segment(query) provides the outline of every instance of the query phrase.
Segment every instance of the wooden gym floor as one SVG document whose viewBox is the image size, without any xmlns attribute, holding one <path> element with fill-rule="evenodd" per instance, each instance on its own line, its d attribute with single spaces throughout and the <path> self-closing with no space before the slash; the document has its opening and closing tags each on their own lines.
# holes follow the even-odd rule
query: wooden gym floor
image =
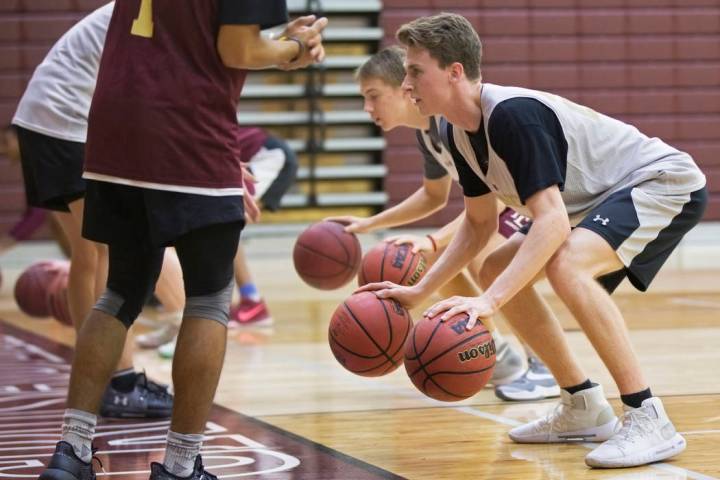
<svg viewBox="0 0 720 480">
<path fill-rule="evenodd" d="M 649 293 L 641 295 L 624 286 L 616 296 L 655 394 L 662 396 L 672 419 L 688 441 L 688 450 L 671 461 L 637 469 L 591 470 L 582 461 L 591 445 L 515 445 L 506 436 L 508 428 L 547 412 L 555 402 L 508 403 L 497 400 L 489 388 L 467 401 L 449 404 L 427 399 L 414 389 L 402 369 L 380 379 L 361 378 L 344 371 L 333 359 L 327 344 L 327 323 L 335 307 L 351 290 L 351 286 L 334 292 L 319 292 L 302 284 L 291 267 L 292 238 L 277 240 L 251 240 L 247 246 L 252 269 L 275 318 L 274 326 L 229 331 L 227 357 L 210 424 L 204 456 L 222 478 L 317 479 L 357 480 L 374 478 L 443 479 L 720 479 L 720 335 L 718 270 L 665 270 Z M 55 255 L 53 249 L 34 247 L 0 257 L 4 277 L 0 308 L 0 478 L 34 478 L 58 436 L 70 350 L 62 346 L 72 344 L 72 331 L 50 320 L 31 320 L 18 311 L 11 296 L 12 282 L 21 268 L 40 256 Z M 167 422 L 105 422 L 101 457 L 111 478 L 147 478 L 147 461 L 161 459 L 162 434 Z M 619 412 L 618 392 L 585 338 L 565 311 L 557 307 L 571 343 L 592 379 L 601 382 Z M 155 379 L 170 382 L 170 362 L 159 358 L 154 351 L 138 351 L 135 363 Z M 544 287 L 553 306 L 558 303 Z M 138 331 L 149 328 L 138 324 Z"/>
</svg>

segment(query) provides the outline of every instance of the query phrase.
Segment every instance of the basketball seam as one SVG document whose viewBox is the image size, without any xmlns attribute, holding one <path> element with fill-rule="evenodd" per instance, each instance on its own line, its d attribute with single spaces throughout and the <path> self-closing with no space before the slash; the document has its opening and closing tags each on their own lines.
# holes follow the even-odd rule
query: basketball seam
<svg viewBox="0 0 720 480">
<path fill-rule="evenodd" d="M 344 251 L 345 251 L 346 255 L 347 262 L 351 262 L 351 256 L 349 250 L 347 249 L 342 241 L 339 236 L 333 230 L 329 229 L 328 232 L 335 238 L 337 242 Z"/>
<path fill-rule="evenodd" d="M 407 276 L 412 266 L 414 261 L 417 254 L 411 252 L 412 255 L 410 261 L 406 270 L 402 276 L 398 284 L 403 285 L 403 282 Z"/>
<path fill-rule="evenodd" d="M 426 377 L 423 383 L 423 390 L 425 390 L 427 382 L 429 381 L 439 389 L 445 393 L 451 396 L 461 399 L 467 398 L 466 396 L 458 395 L 449 391 L 432 378 L 439 374 L 446 374 L 465 375 L 481 373 L 495 367 L 495 362 L 490 366 L 477 371 L 461 372 L 436 372 L 429 376 L 426 375 Z"/>
<path fill-rule="evenodd" d="M 305 245 L 301 243 L 296 244 L 300 247 L 305 249 L 311 252 L 327 259 L 331 260 L 352 270 L 353 267 L 349 264 L 345 262 L 339 261 L 336 259 L 332 257 Z"/>
<path fill-rule="evenodd" d="M 442 352 L 431 359 L 426 362 L 428 363 L 423 363 L 423 367 L 429 366 L 429 365 L 449 352 L 454 349 L 465 344 L 470 342 L 480 336 L 484 334 L 489 333 L 486 329 L 482 331 L 457 343 L 452 345 Z M 417 362 L 422 363 L 418 357 Z"/>
<path fill-rule="evenodd" d="M 356 323 L 362 330 L 365 334 L 371 341 L 380 351 L 382 355 L 385 355 L 387 362 L 388 360 L 392 363 L 393 361 L 388 355 L 386 351 L 382 349 L 378 343 L 370 334 L 365 328 L 363 324 L 359 321 L 346 302 L 343 302 L 343 305 L 347 310 L 353 319 Z M 381 304 L 384 301 L 380 300 Z"/>
</svg>

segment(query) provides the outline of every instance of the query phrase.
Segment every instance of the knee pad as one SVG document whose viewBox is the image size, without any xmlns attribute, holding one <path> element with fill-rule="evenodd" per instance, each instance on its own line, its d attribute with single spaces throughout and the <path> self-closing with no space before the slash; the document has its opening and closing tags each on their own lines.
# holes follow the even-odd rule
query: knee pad
<svg viewBox="0 0 720 480">
<path fill-rule="evenodd" d="M 145 298 L 141 295 L 136 295 L 135 298 L 125 298 L 120 294 L 109 289 L 106 289 L 95 304 L 94 309 L 105 313 L 119 320 L 126 328 L 130 328 L 141 312 L 145 302 Z"/>
<path fill-rule="evenodd" d="M 186 303 L 184 311 L 184 318 L 190 317 L 199 318 L 217 321 L 223 325 L 228 326 L 230 305 L 234 284 L 232 279 L 225 288 L 215 293 L 205 295 L 189 297 L 186 299 Z"/>
</svg>

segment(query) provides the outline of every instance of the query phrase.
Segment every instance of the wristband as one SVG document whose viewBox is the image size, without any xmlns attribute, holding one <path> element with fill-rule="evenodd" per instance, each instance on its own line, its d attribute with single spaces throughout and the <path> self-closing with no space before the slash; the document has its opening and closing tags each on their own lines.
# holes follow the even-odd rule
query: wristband
<svg viewBox="0 0 720 480">
<path fill-rule="evenodd" d="M 305 46 L 303 42 L 299 39 L 293 36 L 284 35 L 278 38 L 279 41 L 293 41 L 298 44 L 299 49 L 297 54 L 295 57 L 288 61 L 288 63 L 293 63 L 297 61 L 303 54 L 305 50 Z"/>
<path fill-rule="evenodd" d="M 433 252 L 437 252 L 437 245 L 435 239 L 430 234 L 426 234 L 427 237 L 431 242 L 433 248 Z"/>
</svg>

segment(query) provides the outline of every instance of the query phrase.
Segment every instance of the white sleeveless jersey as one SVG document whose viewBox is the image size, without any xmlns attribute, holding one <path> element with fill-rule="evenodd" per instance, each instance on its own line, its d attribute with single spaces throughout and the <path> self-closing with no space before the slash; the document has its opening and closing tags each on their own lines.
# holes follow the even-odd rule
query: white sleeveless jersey
<svg viewBox="0 0 720 480">
<path fill-rule="evenodd" d="M 450 141 L 472 170 L 502 202 L 526 215 L 531 214 L 519 198 L 516 182 L 523 180 L 513 178 L 505 162 L 493 148 L 493 139 L 489 133 L 489 125 L 493 120 L 493 112 L 500 103 L 513 98 L 528 98 L 537 100 L 552 110 L 559 120 L 567 147 L 564 187 L 561 193 L 573 226 L 578 223 L 587 213 L 614 192 L 646 182 L 644 187 L 665 195 L 685 194 L 698 190 L 705 185 L 705 177 L 689 155 L 670 146 L 657 138 L 650 138 L 632 126 L 556 95 L 522 88 L 499 86 L 485 83 L 483 87 L 481 97 L 483 125 L 487 139 L 487 164 L 482 169 L 467 132 L 460 128 L 448 124 Z"/>
<path fill-rule="evenodd" d="M 113 10 L 114 1 L 96 10 L 76 24 L 57 41 L 40 65 L 36 68 L 16 111 L 12 123 L 30 130 L 56 138 L 82 143 L 86 142 L 88 116 L 107 30 Z"/>
</svg>

